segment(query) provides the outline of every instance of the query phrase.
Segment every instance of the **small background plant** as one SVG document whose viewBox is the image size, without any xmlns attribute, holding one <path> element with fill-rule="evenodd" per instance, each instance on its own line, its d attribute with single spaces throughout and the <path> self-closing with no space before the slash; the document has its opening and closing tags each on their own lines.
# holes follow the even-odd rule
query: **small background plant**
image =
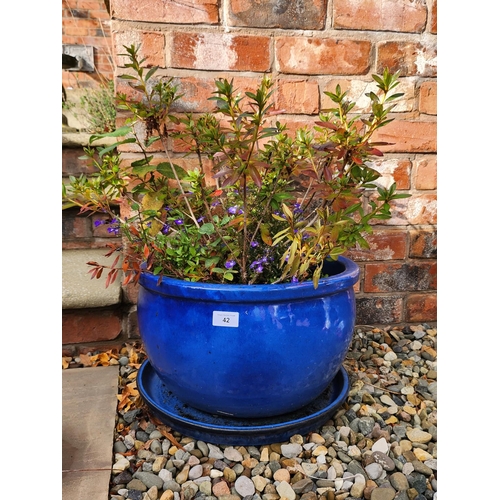
<svg viewBox="0 0 500 500">
<path fill-rule="evenodd" d="M 98 88 L 82 89 L 78 94 L 80 99 L 76 100 L 63 99 L 62 105 L 64 110 L 71 113 L 82 125 L 84 131 L 92 134 L 99 133 L 107 133 L 115 130 L 116 114 L 116 105 L 115 100 L 114 85 L 112 81 L 99 84 Z"/>
</svg>

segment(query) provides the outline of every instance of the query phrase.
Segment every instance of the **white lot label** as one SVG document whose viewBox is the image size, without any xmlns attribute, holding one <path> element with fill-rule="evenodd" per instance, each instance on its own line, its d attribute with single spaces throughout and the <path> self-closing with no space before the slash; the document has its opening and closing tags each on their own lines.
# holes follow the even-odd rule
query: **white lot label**
<svg viewBox="0 0 500 500">
<path fill-rule="evenodd" d="M 235 312 L 213 311 L 212 325 L 215 326 L 232 327 L 237 328 L 239 325 L 239 313 Z"/>
</svg>

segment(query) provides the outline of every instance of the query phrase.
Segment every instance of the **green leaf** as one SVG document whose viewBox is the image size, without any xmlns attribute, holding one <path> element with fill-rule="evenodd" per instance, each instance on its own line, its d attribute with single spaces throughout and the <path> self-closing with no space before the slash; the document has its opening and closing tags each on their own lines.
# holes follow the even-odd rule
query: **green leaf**
<svg viewBox="0 0 500 500">
<path fill-rule="evenodd" d="M 121 79 L 128 80 L 137 80 L 137 78 L 131 75 L 123 74 L 125 75 L 119 75 L 120 80 Z"/>
<path fill-rule="evenodd" d="M 144 164 L 149 164 L 149 163 L 153 158 L 153 156 L 148 156 L 147 158 L 143 158 L 139 160 L 137 160 L 131 163 L 132 168 L 133 167 L 138 167 L 146 165 Z"/>
<path fill-rule="evenodd" d="M 217 264 L 220 259 L 218 256 L 217 257 L 207 258 L 205 261 L 205 267 L 208 268 L 212 267 L 213 265 Z"/>
<path fill-rule="evenodd" d="M 145 165 L 141 165 L 133 166 L 132 170 L 135 175 L 142 177 L 147 173 L 155 171 L 156 169 L 155 165 L 152 165 L 148 163 L 143 164 Z"/>
<path fill-rule="evenodd" d="M 158 69 L 158 66 L 154 66 L 156 67 L 153 67 L 149 70 L 144 79 L 146 81 L 148 81 Z"/>
<path fill-rule="evenodd" d="M 115 143 L 114 144 L 99 150 L 99 157 L 101 157 L 101 158 L 106 154 L 116 148 L 117 146 L 128 143 L 135 143 L 137 139 L 133 138 L 129 138 L 119 142 Z"/>
<path fill-rule="evenodd" d="M 95 134 L 91 135 L 89 139 L 89 143 L 92 144 L 94 141 L 109 137 L 118 137 L 125 136 L 133 131 L 133 128 L 129 126 L 123 126 L 111 132 L 99 134 Z"/>
<path fill-rule="evenodd" d="M 209 235 L 214 233 L 215 229 L 215 227 L 213 223 L 205 223 L 200 227 L 199 232 L 200 234 Z"/>
<path fill-rule="evenodd" d="M 149 147 L 154 143 L 159 140 L 160 140 L 160 137 L 158 136 L 151 136 L 146 142 L 146 147 Z"/>
<path fill-rule="evenodd" d="M 187 174 L 186 170 L 179 165 L 168 162 L 161 162 L 156 166 L 156 170 L 161 174 L 166 177 L 171 179 L 175 179 L 174 172 L 173 174 L 172 167 L 173 167 L 179 178 L 183 179 Z"/>
</svg>

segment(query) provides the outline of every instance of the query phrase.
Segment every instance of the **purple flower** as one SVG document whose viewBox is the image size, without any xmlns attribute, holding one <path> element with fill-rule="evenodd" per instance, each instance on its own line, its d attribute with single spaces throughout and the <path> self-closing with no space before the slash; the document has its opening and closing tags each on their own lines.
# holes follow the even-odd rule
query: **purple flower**
<svg viewBox="0 0 500 500">
<path fill-rule="evenodd" d="M 226 261 L 225 265 L 226 269 L 231 269 L 235 266 L 236 262 L 233 260 L 230 260 Z"/>
<path fill-rule="evenodd" d="M 236 206 L 229 207 L 228 209 L 228 213 L 232 215 L 235 215 L 237 212 L 239 207 L 235 205 Z"/>
<path fill-rule="evenodd" d="M 202 216 L 198 218 L 197 221 L 199 223 L 201 223 L 205 218 L 206 217 Z"/>
<path fill-rule="evenodd" d="M 163 234 L 167 234 L 169 231 L 171 226 L 168 224 L 164 224 L 163 229 L 162 227 L 161 231 Z"/>
<path fill-rule="evenodd" d="M 264 268 L 262 265 L 262 264 L 264 260 L 262 258 L 261 260 L 257 260 L 253 261 L 250 265 L 250 269 L 252 269 L 257 273 L 262 273 L 264 269 Z"/>
<path fill-rule="evenodd" d="M 291 283 L 298 283 L 298 278 L 294 275 L 291 279 Z"/>
<path fill-rule="evenodd" d="M 97 227 L 105 223 L 103 220 L 97 220 L 94 222 L 94 226 Z"/>
<path fill-rule="evenodd" d="M 177 219 L 173 221 L 175 222 L 174 223 L 177 225 L 182 225 L 183 223 L 183 219 Z"/>
<path fill-rule="evenodd" d="M 253 240 L 252 240 L 250 244 L 250 245 L 252 248 L 256 248 L 259 244 L 257 241 Z"/>
</svg>

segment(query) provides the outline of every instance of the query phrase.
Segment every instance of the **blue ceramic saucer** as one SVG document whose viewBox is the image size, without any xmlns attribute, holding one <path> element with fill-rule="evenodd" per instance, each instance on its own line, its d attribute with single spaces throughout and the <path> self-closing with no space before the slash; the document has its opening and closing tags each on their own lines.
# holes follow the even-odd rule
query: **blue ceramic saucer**
<svg viewBox="0 0 500 500">
<path fill-rule="evenodd" d="M 295 411 L 281 415 L 263 418 L 236 418 L 229 416 L 213 415 L 187 405 L 178 399 L 158 377 L 147 359 L 139 370 L 137 377 L 137 387 L 141 396 L 153 415 L 166 425 L 186 436 L 214 444 L 233 445 L 262 445 L 287 441 L 294 434 L 306 434 L 317 429 L 333 416 L 334 412 L 346 399 L 349 389 L 349 380 L 346 370 L 342 367 L 324 392 L 311 403 Z"/>
</svg>

